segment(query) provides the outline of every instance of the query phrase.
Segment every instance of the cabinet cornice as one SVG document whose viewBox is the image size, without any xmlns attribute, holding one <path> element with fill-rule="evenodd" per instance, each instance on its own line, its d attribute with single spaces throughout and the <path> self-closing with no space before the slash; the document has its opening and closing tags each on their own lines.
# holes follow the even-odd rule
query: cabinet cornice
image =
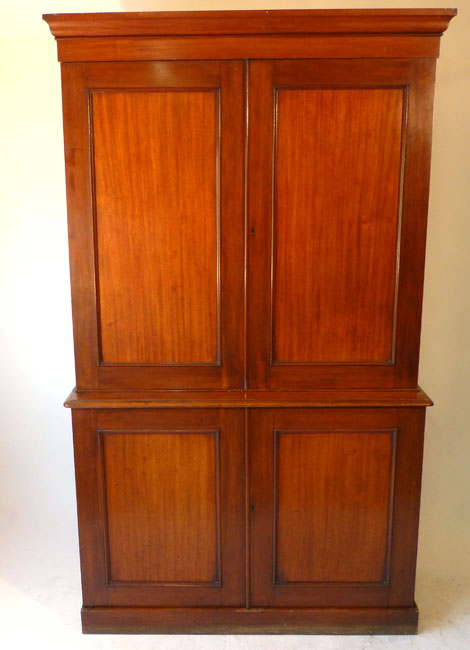
<svg viewBox="0 0 470 650">
<path fill-rule="evenodd" d="M 174 12 L 147 12 L 68 14 L 45 14 L 44 18 L 56 38 L 68 37 L 190 35 L 292 34 L 357 34 L 361 33 L 386 34 L 441 34 L 447 29 L 449 22 L 457 13 L 456 9 L 395 9 L 369 10 L 342 9 L 338 10 L 278 10 Z"/>
</svg>

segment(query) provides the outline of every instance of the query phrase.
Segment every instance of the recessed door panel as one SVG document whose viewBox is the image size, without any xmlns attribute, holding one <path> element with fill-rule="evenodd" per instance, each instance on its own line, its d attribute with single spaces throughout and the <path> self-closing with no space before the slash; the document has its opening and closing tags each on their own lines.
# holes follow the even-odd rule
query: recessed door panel
<svg viewBox="0 0 470 650">
<path fill-rule="evenodd" d="M 275 564 L 276 584 L 334 582 L 382 583 L 388 580 L 388 541 L 390 492 L 392 477 L 391 473 L 394 449 L 394 431 L 377 432 L 298 430 L 275 430 L 276 473 L 275 477 L 276 507 L 275 520 L 276 534 L 275 538 L 276 556 Z"/>
<path fill-rule="evenodd" d="M 219 432 L 164 431 L 144 432 L 108 432 L 101 433 L 105 481 L 105 504 L 107 515 L 107 533 L 109 560 L 109 577 L 111 582 L 200 583 L 219 584 L 220 576 L 218 540 L 220 536 L 218 516 L 219 508 Z"/>
<path fill-rule="evenodd" d="M 218 91 L 153 90 L 151 91 L 97 91 L 92 93 L 93 155 L 94 162 L 101 361 L 117 363 L 217 363 L 219 358 L 218 343 L 219 204 L 220 120 Z"/>
<path fill-rule="evenodd" d="M 394 305 L 396 279 L 403 108 L 404 93 L 402 89 L 335 88 L 329 89 L 279 88 L 276 98 L 275 170 L 273 181 L 275 196 L 273 230 L 273 310 L 272 357 L 274 363 L 294 362 L 391 362 L 393 353 Z"/>
<path fill-rule="evenodd" d="M 75 455 L 84 606 L 143 606 L 166 607 L 243 606 L 245 602 L 245 485 L 244 416 L 242 410 L 190 409 L 101 409 L 73 411 Z"/>
<path fill-rule="evenodd" d="M 252 606 L 271 607 L 411 606 L 413 602 L 416 540 L 413 536 L 417 531 L 424 418 L 424 409 L 357 409 L 319 408 L 315 409 L 253 409 L 249 415 L 250 502 L 250 601 Z"/>
</svg>

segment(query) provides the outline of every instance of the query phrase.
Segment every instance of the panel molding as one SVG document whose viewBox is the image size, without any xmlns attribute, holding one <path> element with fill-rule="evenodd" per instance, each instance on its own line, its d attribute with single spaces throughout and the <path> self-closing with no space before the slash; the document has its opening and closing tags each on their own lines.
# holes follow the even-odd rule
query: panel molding
<svg viewBox="0 0 470 650">
<path fill-rule="evenodd" d="M 143 87 L 131 86 L 110 86 L 104 85 L 87 89 L 88 97 L 89 141 L 90 155 L 90 175 L 93 230 L 93 237 L 94 275 L 96 298 L 96 323 L 98 355 L 98 365 L 110 367 L 212 367 L 221 367 L 221 243 L 220 239 L 221 225 L 221 162 L 222 130 L 221 85 L 200 87 L 188 85 L 176 86 Z M 177 361 L 173 362 L 129 361 L 104 361 L 103 356 L 100 284 L 100 270 L 98 244 L 98 229 L 95 154 L 95 141 L 93 100 L 96 95 L 111 94 L 141 94 L 139 93 L 151 94 L 174 93 L 213 93 L 215 98 L 215 136 L 216 140 L 215 161 L 215 189 L 216 193 L 215 206 L 216 239 L 216 361 L 198 362 Z"/>
<path fill-rule="evenodd" d="M 270 292 L 269 327 L 269 366 L 395 366 L 399 277 L 400 265 L 400 243 L 401 239 L 404 183 L 404 174 L 406 155 L 406 149 L 409 96 L 409 84 L 393 83 L 379 85 L 376 81 L 359 83 L 355 80 L 349 83 L 345 82 L 334 83 L 325 81 L 305 84 L 282 82 L 274 82 L 273 87 L 272 139 L 271 190 Z M 279 92 L 286 90 L 290 91 L 323 90 L 339 91 L 344 90 L 402 90 L 402 112 L 398 183 L 397 192 L 397 222 L 394 285 L 390 348 L 390 354 L 388 359 L 378 360 L 365 359 L 361 360 L 313 360 L 309 361 L 279 360 L 275 358 L 275 312 L 276 288 L 277 212 L 278 208 L 277 191 L 279 106 Z"/>
<path fill-rule="evenodd" d="M 221 535 L 220 486 L 220 429 L 171 429 L 167 428 L 158 429 L 106 429 L 100 428 L 96 430 L 97 447 L 98 451 L 99 485 L 102 526 L 104 538 L 105 583 L 107 587 L 163 587 L 211 587 L 218 588 L 222 587 L 221 576 Z M 188 434 L 209 435 L 213 436 L 214 446 L 215 510 L 216 552 L 215 576 L 213 581 L 192 581 L 176 580 L 172 581 L 164 580 L 116 580 L 112 578 L 111 559 L 111 550 L 109 528 L 108 497 L 106 483 L 105 450 L 105 436 L 116 434 L 140 435 L 165 434 Z"/>
<path fill-rule="evenodd" d="M 392 543 L 392 533 L 395 475 L 398 428 L 388 428 L 371 430 L 338 428 L 334 429 L 299 429 L 273 428 L 273 547 L 272 568 L 273 588 L 292 587 L 346 587 L 390 587 L 390 574 Z M 279 519 L 278 515 L 279 459 L 279 445 L 281 435 L 296 434 L 314 435 L 319 434 L 351 434 L 370 435 L 382 434 L 391 436 L 390 457 L 390 469 L 387 522 L 383 578 L 379 581 L 349 581 L 337 580 L 323 581 L 311 580 L 299 581 L 283 580 L 279 578 L 278 545 L 278 531 Z"/>
</svg>

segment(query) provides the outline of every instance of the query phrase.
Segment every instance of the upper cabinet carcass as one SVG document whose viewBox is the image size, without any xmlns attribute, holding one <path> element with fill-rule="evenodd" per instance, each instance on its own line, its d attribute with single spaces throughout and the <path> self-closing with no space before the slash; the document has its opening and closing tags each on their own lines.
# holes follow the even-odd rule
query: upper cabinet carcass
<svg viewBox="0 0 470 650">
<path fill-rule="evenodd" d="M 355 11 L 227 12 L 53 16 L 47 18 L 57 39 L 62 64 L 74 323 L 78 391 L 101 389 L 239 389 L 282 390 L 416 388 L 417 381 L 430 159 L 434 73 L 440 38 L 455 10 Z"/>
</svg>

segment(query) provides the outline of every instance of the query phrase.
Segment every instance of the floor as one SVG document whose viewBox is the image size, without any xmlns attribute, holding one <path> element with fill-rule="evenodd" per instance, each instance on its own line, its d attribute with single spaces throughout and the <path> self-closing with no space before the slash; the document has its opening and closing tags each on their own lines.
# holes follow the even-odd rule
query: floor
<svg viewBox="0 0 470 650">
<path fill-rule="evenodd" d="M 78 553 L 74 528 L 70 521 L 64 523 L 62 528 L 55 523 L 47 527 L 47 522 L 41 521 L 34 535 L 2 517 L 7 524 L 2 530 L 0 558 L 0 647 L 4 650 L 21 650 L 27 648 L 55 650 L 102 649 L 125 650 L 239 650 L 243 649 L 296 650 L 337 650 L 377 650 L 409 648 L 415 650 L 468 650 L 470 646 L 470 572 L 468 552 L 464 552 L 460 567 L 468 567 L 460 578 L 440 575 L 438 570 L 420 568 L 418 572 L 416 598 L 421 611 L 419 635 L 415 636 L 238 636 L 134 636 L 82 635 L 80 628 L 80 595 Z"/>
</svg>

